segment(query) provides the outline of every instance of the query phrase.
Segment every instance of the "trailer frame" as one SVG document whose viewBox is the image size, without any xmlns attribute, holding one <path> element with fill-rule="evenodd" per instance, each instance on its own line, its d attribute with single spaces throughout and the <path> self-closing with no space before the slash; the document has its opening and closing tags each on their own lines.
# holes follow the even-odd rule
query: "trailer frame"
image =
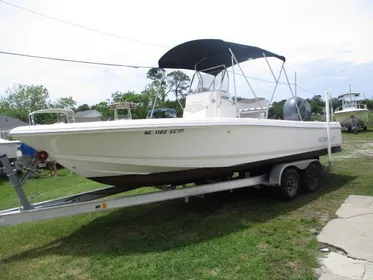
<svg viewBox="0 0 373 280">
<path fill-rule="evenodd" d="M 121 193 L 127 191 L 118 187 L 112 186 L 41 202 L 32 204 L 28 199 L 24 192 L 23 187 L 32 172 L 29 170 L 19 179 L 16 172 L 10 163 L 6 155 L 0 155 L 0 160 L 5 168 L 5 171 L 18 197 L 21 206 L 0 211 L 0 226 L 25 223 L 27 222 L 44 220 L 53 218 L 71 216 L 84 213 L 99 212 L 110 209 L 129 207 L 151 203 L 165 201 L 182 198 L 188 203 L 189 197 L 202 196 L 211 193 L 226 191 L 232 191 L 236 189 L 248 187 L 273 186 L 279 187 L 280 193 L 285 200 L 292 200 L 299 194 L 304 175 L 302 175 L 312 163 L 319 163 L 319 159 L 311 159 L 289 162 L 275 165 L 269 172 L 265 172 L 257 176 L 250 177 L 246 172 L 243 177 L 236 179 L 232 178 L 226 181 L 201 185 L 190 187 L 187 186 L 168 188 L 150 193 L 122 197 L 101 199 L 112 195 Z M 297 182 L 296 186 L 285 186 L 284 181 L 284 174 L 289 168 L 293 170 L 293 176 Z M 41 161 L 36 157 L 32 163 L 33 167 Z"/>
</svg>

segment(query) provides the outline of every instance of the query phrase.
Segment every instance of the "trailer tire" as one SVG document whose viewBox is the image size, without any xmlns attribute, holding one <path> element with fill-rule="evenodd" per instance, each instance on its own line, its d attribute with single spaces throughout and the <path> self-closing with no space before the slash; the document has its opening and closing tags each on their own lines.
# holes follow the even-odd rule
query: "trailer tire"
<svg viewBox="0 0 373 280">
<path fill-rule="evenodd" d="M 286 201 L 289 201 L 295 199 L 298 195 L 300 191 L 301 187 L 301 178 L 297 168 L 293 167 L 287 167 L 283 172 L 281 177 L 280 192 L 281 198 Z"/>
<path fill-rule="evenodd" d="M 304 191 L 309 193 L 314 192 L 320 188 L 321 179 L 322 175 L 322 167 L 320 163 L 316 161 L 317 162 L 312 162 L 302 173 L 302 188 Z"/>
</svg>

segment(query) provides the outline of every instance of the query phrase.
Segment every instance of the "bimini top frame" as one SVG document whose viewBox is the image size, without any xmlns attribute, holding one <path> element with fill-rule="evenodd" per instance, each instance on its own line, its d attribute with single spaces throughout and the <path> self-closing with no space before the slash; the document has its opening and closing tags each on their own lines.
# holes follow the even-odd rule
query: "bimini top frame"
<svg viewBox="0 0 373 280">
<path fill-rule="evenodd" d="M 237 98 L 235 74 L 235 65 L 237 65 L 240 71 L 256 100 L 260 105 L 261 109 L 264 110 L 260 102 L 247 77 L 241 68 L 240 63 L 252 59 L 265 58 L 275 82 L 275 86 L 269 104 L 266 109 L 266 118 L 268 118 L 268 111 L 272 103 L 282 72 L 284 72 L 291 94 L 295 97 L 288 78 L 284 65 L 286 61 L 285 57 L 257 47 L 233 43 L 217 39 L 201 39 L 183 43 L 173 48 L 164 54 L 158 61 L 159 68 L 195 70 L 192 80 L 192 84 L 195 76 L 199 78 L 198 87 L 203 89 L 202 75 L 198 72 L 209 74 L 214 76 L 213 84 L 217 75 L 223 72 L 222 77 L 222 83 L 225 76 L 227 76 L 229 84 L 229 75 L 227 75 L 227 68 L 232 67 L 233 77 L 234 99 L 233 101 L 236 105 L 236 111 L 238 117 L 239 115 L 237 108 Z M 267 57 L 275 57 L 283 62 L 277 78 L 268 60 Z M 299 117 L 302 120 L 298 105 L 296 104 Z M 214 84 L 212 90 L 215 90 Z"/>
</svg>

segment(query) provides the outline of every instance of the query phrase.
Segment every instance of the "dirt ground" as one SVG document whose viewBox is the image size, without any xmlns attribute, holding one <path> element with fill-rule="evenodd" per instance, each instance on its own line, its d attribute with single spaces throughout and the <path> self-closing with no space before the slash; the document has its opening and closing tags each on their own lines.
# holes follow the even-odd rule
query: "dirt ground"
<svg viewBox="0 0 373 280">
<path fill-rule="evenodd" d="M 333 155 L 334 159 L 339 160 L 337 159 L 354 158 L 364 156 L 373 157 L 373 140 L 347 140 L 343 142 L 342 148 L 342 152 L 337 154 Z"/>
</svg>

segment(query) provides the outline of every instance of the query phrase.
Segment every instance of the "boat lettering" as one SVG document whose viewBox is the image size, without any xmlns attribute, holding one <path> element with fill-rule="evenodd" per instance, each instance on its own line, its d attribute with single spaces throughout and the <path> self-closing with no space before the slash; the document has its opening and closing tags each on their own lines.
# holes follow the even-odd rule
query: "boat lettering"
<svg viewBox="0 0 373 280">
<path fill-rule="evenodd" d="M 184 129 L 173 129 L 169 130 L 160 130 L 150 131 L 146 131 L 145 130 L 144 135 L 163 134 L 176 134 L 184 132 Z"/>
<path fill-rule="evenodd" d="M 156 129 L 155 134 L 166 134 L 167 132 L 167 130 L 157 130 Z"/>
<path fill-rule="evenodd" d="M 328 137 L 326 136 L 324 137 L 319 137 L 318 140 L 319 143 L 323 143 L 328 141 Z M 335 136 L 332 136 L 331 138 L 331 142 L 334 142 L 335 140 Z"/>
<path fill-rule="evenodd" d="M 170 130 L 170 134 L 182 133 L 184 130 L 185 129 L 172 129 L 174 130 Z"/>
</svg>

